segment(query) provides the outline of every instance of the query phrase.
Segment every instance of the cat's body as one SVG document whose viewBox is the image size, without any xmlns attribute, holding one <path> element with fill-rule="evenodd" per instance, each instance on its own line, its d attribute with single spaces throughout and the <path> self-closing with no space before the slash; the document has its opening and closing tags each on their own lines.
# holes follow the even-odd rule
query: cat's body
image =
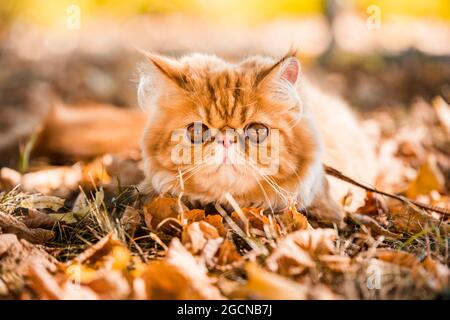
<svg viewBox="0 0 450 320">
<path fill-rule="evenodd" d="M 279 212 L 294 202 L 300 208 L 310 209 L 316 216 L 325 221 L 340 222 L 343 217 L 343 210 L 336 203 L 349 188 L 345 185 L 332 196 L 329 191 L 329 183 L 324 174 L 323 162 L 371 184 L 375 176 L 373 151 L 350 110 L 341 101 L 326 96 L 301 80 L 298 60 L 291 54 L 278 61 L 267 58 L 254 57 L 237 64 L 231 64 L 213 56 L 194 55 L 175 60 L 149 54 L 150 64 L 144 69 L 139 87 L 139 95 L 141 106 L 148 110 L 148 121 L 142 145 L 146 171 L 146 184 L 148 193 L 182 195 L 186 200 L 204 205 L 214 203 L 229 207 L 229 200 L 224 196 L 228 191 L 241 207 L 256 206 Z M 263 148 L 270 149 L 268 162 L 251 154 L 253 148 Z M 183 163 L 173 157 L 190 151 L 187 162 Z M 174 132 L 183 133 L 174 139 Z M 195 134 L 205 134 L 209 135 L 198 138 Z M 194 162 L 196 155 L 200 161 Z M 254 136 L 254 131 L 261 135 Z M 201 150 L 196 149 L 200 144 Z"/>
</svg>

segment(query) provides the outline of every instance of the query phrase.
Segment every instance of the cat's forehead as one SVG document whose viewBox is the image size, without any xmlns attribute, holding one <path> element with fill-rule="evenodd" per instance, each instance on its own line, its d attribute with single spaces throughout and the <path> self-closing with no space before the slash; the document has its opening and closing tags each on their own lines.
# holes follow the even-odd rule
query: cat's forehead
<svg viewBox="0 0 450 320">
<path fill-rule="evenodd" d="M 229 70 L 218 73 L 208 73 L 206 76 L 196 79 L 194 91 L 192 91 L 193 99 L 198 102 L 200 113 L 206 122 L 215 127 L 219 128 L 227 125 L 233 127 L 240 127 L 242 123 L 245 123 L 252 111 L 256 98 L 251 89 L 251 79 L 242 76 L 240 73 Z"/>
<path fill-rule="evenodd" d="M 232 89 L 237 84 L 242 88 L 254 86 L 255 81 L 260 74 L 274 63 L 273 59 L 256 56 L 237 62 L 230 62 L 213 55 L 194 54 L 189 56 L 183 57 L 180 61 L 184 66 L 184 71 L 191 80 L 191 85 L 195 85 L 199 87 L 203 87 L 213 84 L 219 87 L 225 86 Z"/>
<path fill-rule="evenodd" d="M 255 91 L 255 82 L 262 66 L 254 61 L 246 61 L 242 63 L 230 63 L 215 57 L 193 57 L 182 62 L 186 63 L 188 77 L 187 84 L 192 99 L 198 103 L 199 113 L 206 122 L 214 127 L 220 128 L 226 126 L 237 128 L 241 127 L 253 114 L 255 109 L 257 97 Z"/>
</svg>

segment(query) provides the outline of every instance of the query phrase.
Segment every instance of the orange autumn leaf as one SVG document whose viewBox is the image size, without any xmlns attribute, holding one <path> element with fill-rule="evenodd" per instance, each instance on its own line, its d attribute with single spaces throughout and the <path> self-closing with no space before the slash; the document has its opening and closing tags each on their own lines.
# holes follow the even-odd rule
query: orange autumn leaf
<svg viewBox="0 0 450 320">
<path fill-rule="evenodd" d="M 445 184 L 445 180 L 440 170 L 437 165 L 435 157 L 429 156 L 419 169 L 416 177 L 414 181 L 410 184 L 406 193 L 407 197 L 414 199 L 421 195 L 428 195 L 430 192 L 435 191 L 442 192 L 444 188 Z"/>
</svg>

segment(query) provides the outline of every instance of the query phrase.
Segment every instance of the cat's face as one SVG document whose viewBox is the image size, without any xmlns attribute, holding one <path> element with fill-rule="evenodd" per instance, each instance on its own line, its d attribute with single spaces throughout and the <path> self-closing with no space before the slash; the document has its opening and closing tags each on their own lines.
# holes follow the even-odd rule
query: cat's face
<svg viewBox="0 0 450 320">
<path fill-rule="evenodd" d="M 143 141 L 143 148 L 148 174 L 156 191 L 177 193 L 181 190 L 197 200 L 214 201 L 227 191 L 237 196 L 252 193 L 267 193 L 284 186 L 294 192 L 296 180 L 306 173 L 317 147 L 314 132 L 304 114 L 298 92 L 300 68 L 296 57 L 289 56 L 277 62 L 257 57 L 248 59 L 239 64 L 230 64 L 216 57 L 200 55 L 189 56 L 177 61 L 149 54 L 150 63 L 143 72 L 139 88 L 140 105 L 148 110 L 149 120 Z"/>
</svg>

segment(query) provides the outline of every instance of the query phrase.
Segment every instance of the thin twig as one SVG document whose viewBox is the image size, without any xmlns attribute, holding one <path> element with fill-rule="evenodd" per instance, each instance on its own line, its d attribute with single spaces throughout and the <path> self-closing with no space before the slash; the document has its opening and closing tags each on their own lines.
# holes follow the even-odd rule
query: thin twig
<svg viewBox="0 0 450 320">
<path fill-rule="evenodd" d="M 389 193 L 382 191 L 370 186 L 365 185 L 362 183 L 358 182 L 351 178 L 345 175 L 339 171 L 331 167 L 324 164 L 324 168 L 327 175 L 333 176 L 341 180 L 349 183 L 369 191 L 389 197 L 400 201 L 408 204 L 412 204 L 422 209 L 431 211 L 450 216 L 450 209 L 440 207 L 426 204 L 421 202 L 416 201 L 403 196 Z"/>
</svg>

